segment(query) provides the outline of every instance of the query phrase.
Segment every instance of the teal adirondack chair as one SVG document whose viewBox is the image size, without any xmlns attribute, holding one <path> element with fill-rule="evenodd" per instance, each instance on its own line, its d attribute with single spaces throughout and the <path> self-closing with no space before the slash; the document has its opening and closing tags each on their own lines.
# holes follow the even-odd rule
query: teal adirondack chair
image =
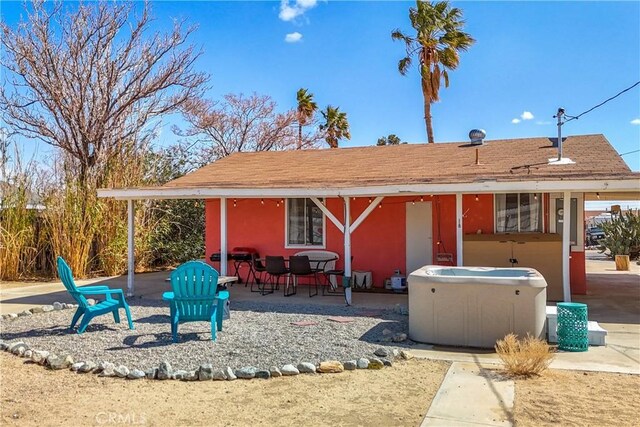
<svg viewBox="0 0 640 427">
<path fill-rule="evenodd" d="M 114 321 L 120 324 L 120 319 L 118 310 L 123 307 L 127 317 L 129 329 L 134 329 L 128 304 L 126 303 L 122 289 L 111 289 L 107 286 L 94 286 L 76 287 L 71 269 L 60 255 L 57 259 L 58 274 L 64 285 L 73 298 L 76 300 L 79 306 L 73 317 L 70 327 L 72 329 L 81 317 L 82 317 L 77 333 L 82 334 L 86 329 L 90 321 L 95 317 L 112 312 L 113 313 Z M 98 303 L 90 307 L 85 296 L 88 295 L 105 295 L 105 300 Z M 112 298 L 113 294 L 117 298 Z"/>
<path fill-rule="evenodd" d="M 197 321 L 210 321 L 212 340 L 216 341 L 216 329 L 222 332 L 222 325 L 224 306 L 229 294 L 225 291 L 217 292 L 218 278 L 219 274 L 214 268 L 201 261 L 190 261 L 179 266 L 170 276 L 173 292 L 166 297 L 170 302 L 171 326 L 173 342 L 177 342 L 178 325 L 181 323 Z"/>
</svg>

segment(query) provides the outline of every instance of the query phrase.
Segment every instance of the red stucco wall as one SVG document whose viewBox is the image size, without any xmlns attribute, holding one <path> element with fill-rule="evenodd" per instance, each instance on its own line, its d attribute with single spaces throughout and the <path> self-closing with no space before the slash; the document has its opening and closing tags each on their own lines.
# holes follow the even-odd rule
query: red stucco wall
<svg viewBox="0 0 640 427">
<path fill-rule="evenodd" d="M 387 197 L 352 234 L 353 269 L 372 271 L 375 286 L 383 286 L 383 280 L 391 275 L 398 268 L 404 272 L 406 261 L 405 251 L 406 215 L 405 204 L 413 200 L 418 204 L 420 197 Z M 289 256 L 303 249 L 285 249 L 285 206 L 279 199 L 265 199 L 263 204 L 260 199 L 237 199 L 234 208 L 234 199 L 227 199 L 228 226 L 227 231 L 228 249 L 239 246 L 255 247 L 262 255 L 280 255 Z M 433 196 L 425 195 L 422 200 L 432 202 L 433 242 L 434 261 L 438 253 L 452 253 L 456 264 L 456 232 L 455 195 L 445 195 Z M 488 194 L 474 195 L 463 195 L 463 230 L 464 234 L 477 233 L 479 229 L 484 234 L 494 234 L 494 217 L 493 196 Z M 210 254 L 220 250 L 220 211 L 218 198 L 205 201 L 205 223 L 206 231 L 205 242 L 207 260 Z M 572 289 L 574 293 L 586 293 L 586 282 L 584 252 L 574 252 L 570 261 Z M 343 266 L 343 235 L 328 218 L 326 224 L 326 249 L 340 254 L 339 268 Z M 355 220 L 369 204 L 369 198 L 351 199 L 351 222 Z M 327 199 L 327 207 L 342 223 L 343 219 L 343 204 L 339 198 Z M 548 195 L 545 196 L 544 230 L 548 230 Z M 244 278 L 246 271 L 240 271 Z"/>
</svg>

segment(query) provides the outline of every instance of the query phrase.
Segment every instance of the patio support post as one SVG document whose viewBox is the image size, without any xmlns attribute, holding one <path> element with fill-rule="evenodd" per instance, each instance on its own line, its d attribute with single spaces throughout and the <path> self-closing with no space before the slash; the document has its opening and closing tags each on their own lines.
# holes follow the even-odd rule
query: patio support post
<svg viewBox="0 0 640 427">
<path fill-rule="evenodd" d="M 227 275 L 228 260 L 227 247 L 227 202 L 226 197 L 221 197 L 220 200 L 220 267 L 220 275 L 225 276 Z"/>
<path fill-rule="evenodd" d="M 564 302 L 571 302 L 570 275 L 570 244 L 571 232 L 570 228 L 571 220 L 571 194 L 569 191 L 565 191 L 563 195 L 563 208 L 562 239 L 562 268 L 563 286 Z"/>
<path fill-rule="evenodd" d="M 457 266 L 463 266 L 463 228 L 462 193 L 456 193 L 456 252 Z"/>
<path fill-rule="evenodd" d="M 134 285 L 135 263 L 134 243 L 135 233 L 135 221 L 134 200 L 130 199 L 127 200 L 128 214 L 128 263 L 127 286 L 127 296 L 134 296 Z"/>
<path fill-rule="evenodd" d="M 351 290 L 350 286 L 351 272 L 351 241 L 350 218 L 350 201 L 349 197 L 343 197 L 344 203 L 344 271 L 343 284 L 347 305 L 351 305 Z"/>
</svg>

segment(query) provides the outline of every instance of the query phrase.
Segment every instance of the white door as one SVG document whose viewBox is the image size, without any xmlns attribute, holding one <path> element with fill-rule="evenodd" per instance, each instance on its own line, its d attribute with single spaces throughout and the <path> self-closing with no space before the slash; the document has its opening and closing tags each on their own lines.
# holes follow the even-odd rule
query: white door
<svg viewBox="0 0 640 427">
<path fill-rule="evenodd" d="M 432 253 L 432 206 L 431 202 L 408 202 L 406 205 L 406 270 L 404 273 L 407 277 L 414 271 L 423 266 L 433 264 Z"/>
</svg>

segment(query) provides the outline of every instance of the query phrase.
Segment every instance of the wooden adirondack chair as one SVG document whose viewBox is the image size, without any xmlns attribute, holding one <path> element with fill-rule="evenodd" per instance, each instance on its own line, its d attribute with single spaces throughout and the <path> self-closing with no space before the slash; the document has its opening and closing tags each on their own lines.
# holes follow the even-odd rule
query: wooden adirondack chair
<svg viewBox="0 0 640 427">
<path fill-rule="evenodd" d="M 94 286 L 76 287 L 71 269 L 60 255 L 57 259 L 58 274 L 64 285 L 73 298 L 75 299 L 79 306 L 73 317 L 70 327 L 72 329 L 81 317 L 82 317 L 77 333 L 82 334 L 86 329 L 90 321 L 95 317 L 112 312 L 113 313 L 114 321 L 120 324 L 120 319 L 118 311 L 121 307 L 124 309 L 127 317 L 129 329 L 134 329 L 128 304 L 126 303 L 123 291 L 120 289 L 111 289 L 107 286 Z M 104 295 L 106 299 L 92 306 L 89 305 L 85 296 L 88 295 Z M 112 298 L 113 294 L 117 298 Z"/>
<path fill-rule="evenodd" d="M 198 321 L 210 321 L 212 340 L 216 341 L 216 330 L 222 331 L 223 310 L 224 304 L 228 298 L 228 292 L 217 293 L 218 279 L 218 271 L 202 261 L 190 261 L 181 265 L 171 273 L 171 282 L 174 296 L 170 299 L 171 315 L 171 326 L 173 342 L 177 342 L 178 323 Z"/>
</svg>

